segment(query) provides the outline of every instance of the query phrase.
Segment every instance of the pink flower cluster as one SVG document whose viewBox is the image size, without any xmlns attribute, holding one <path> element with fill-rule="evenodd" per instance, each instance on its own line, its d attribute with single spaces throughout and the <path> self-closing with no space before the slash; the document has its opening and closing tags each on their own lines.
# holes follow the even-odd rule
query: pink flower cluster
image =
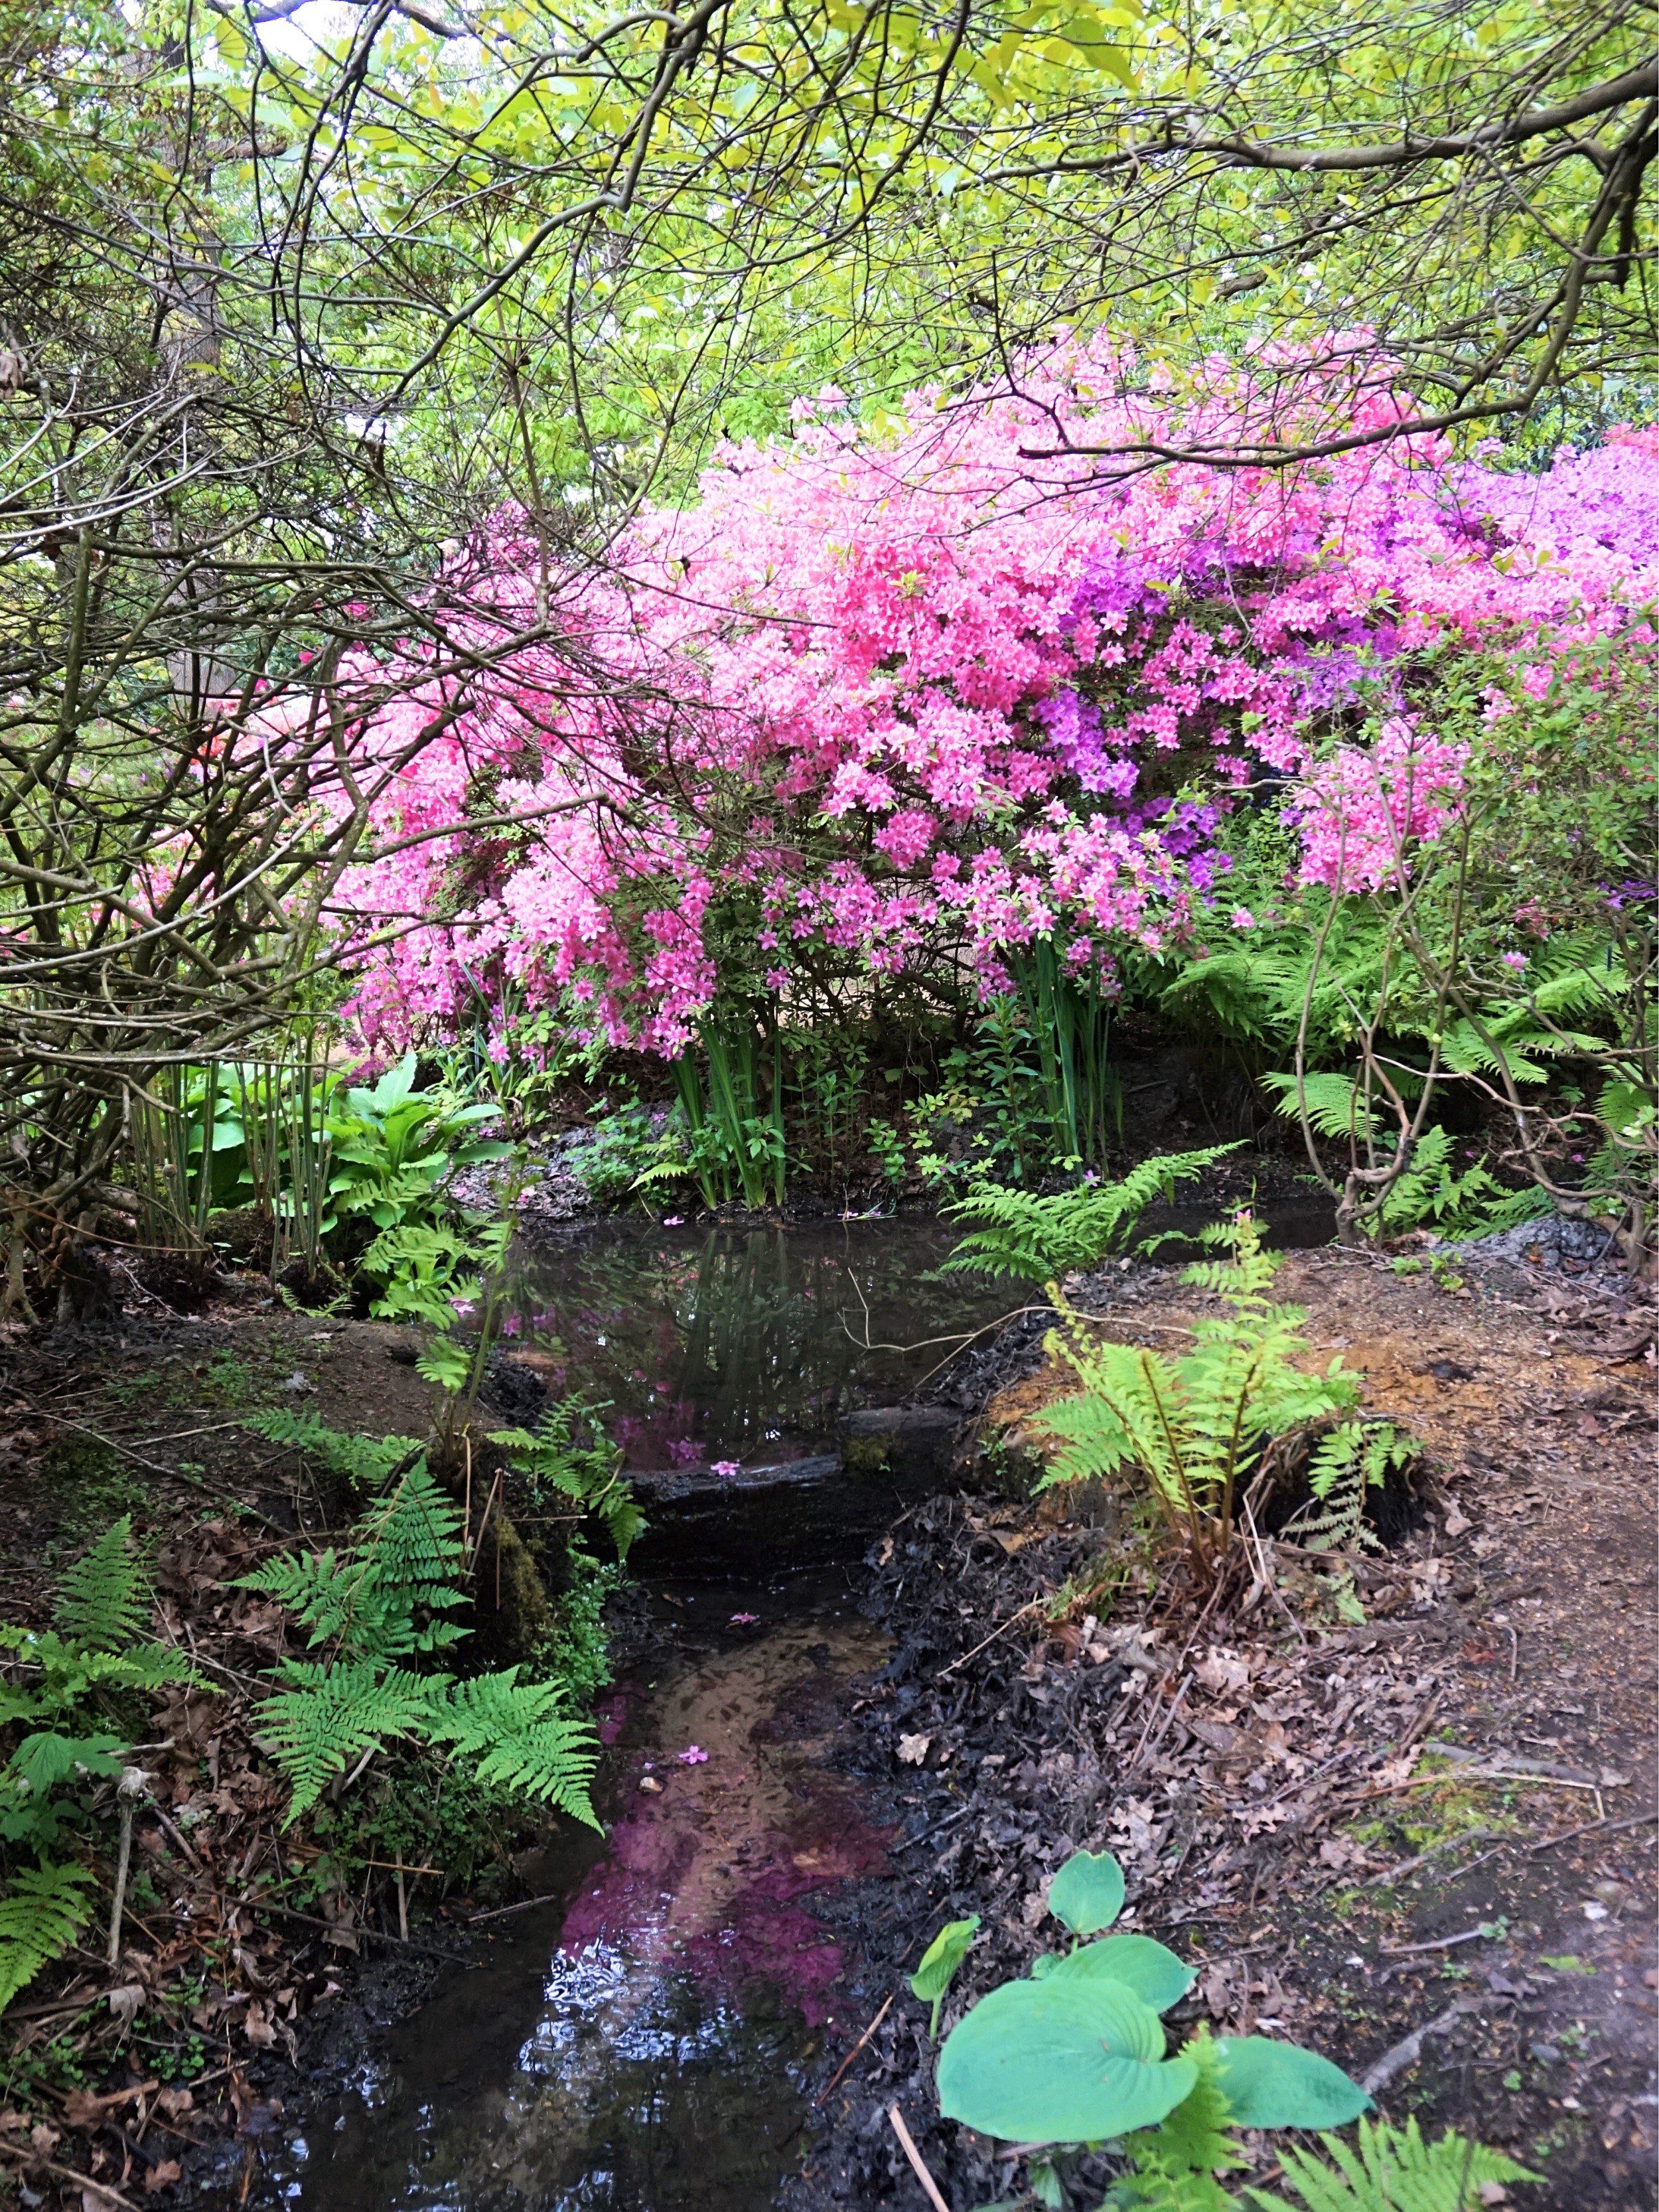
<svg viewBox="0 0 1659 2212">
<path fill-rule="evenodd" d="M 1051 936 L 1076 963 L 1109 976 L 1115 946 L 1178 940 L 1214 893 L 1216 823 L 1250 787 L 1275 788 L 1301 830 L 1307 879 L 1346 886 L 1381 882 L 1457 805 L 1460 762 L 1406 680 L 1421 648 L 1452 641 L 1583 635 L 1659 586 L 1659 451 L 1644 433 L 1529 479 L 1467 465 L 1420 438 L 1364 448 L 1291 471 L 1178 465 L 1143 471 L 1082 452 L 1153 435 L 1216 437 L 1261 410 L 1261 386 L 1214 362 L 1187 392 L 1146 397 L 1133 359 L 1103 338 L 1066 342 L 1022 364 L 1018 382 L 951 400 L 923 390 L 884 435 L 860 430 L 834 390 L 797 403 L 791 441 L 723 447 L 689 507 L 646 513 L 609 574 L 558 576 L 547 625 L 527 643 L 538 559 L 522 516 L 498 516 L 446 670 L 413 668 L 407 696 L 380 716 L 368 740 L 390 754 L 434 708 L 453 717 L 447 734 L 414 759 L 379 820 L 382 849 L 350 886 L 354 921 L 402 919 L 406 933 L 365 963 L 356 1012 L 370 1037 L 514 1006 L 558 1006 L 578 1028 L 669 1054 L 682 1049 L 721 977 L 779 992 L 809 955 L 890 972 L 964 954 L 994 993 L 1013 950 Z M 1325 424 L 1333 400 L 1273 364 L 1280 426 Z M 1349 419 L 1392 421 L 1404 400 L 1376 384 Z M 1363 726 L 1381 734 L 1328 750 L 1331 739 Z"/>
</svg>

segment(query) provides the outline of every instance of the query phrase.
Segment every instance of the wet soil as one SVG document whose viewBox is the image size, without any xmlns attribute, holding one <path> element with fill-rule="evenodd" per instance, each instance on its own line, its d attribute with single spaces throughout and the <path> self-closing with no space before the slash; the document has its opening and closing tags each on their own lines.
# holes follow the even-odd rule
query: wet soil
<svg viewBox="0 0 1659 2212">
<path fill-rule="evenodd" d="M 886 2117 L 896 2100 L 951 2205 L 965 2208 L 1018 2190 L 1020 2161 L 936 2114 L 925 2008 L 908 1994 L 907 1973 L 942 1922 L 980 1913 L 981 1936 L 947 2002 L 942 2027 L 1056 1938 L 1043 1899 L 1054 1868 L 1077 1847 L 1115 1850 L 1129 1873 L 1126 1926 L 1158 1935 L 1200 1970 L 1171 2026 L 1285 2034 L 1318 2047 L 1373 2085 L 1384 2112 L 1475 2132 L 1544 2175 L 1519 2196 L 1535 2206 L 1650 2206 L 1656 2138 L 1654 1714 L 1656 1644 L 1651 1303 L 1606 1277 L 1474 1269 L 1453 1291 L 1334 1251 L 1288 1260 L 1279 1288 L 1310 1310 L 1312 1345 L 1366 1373 L 1366 1407 L 1411 1427 L 1430 1451 L 1425 1496 L 1389 1548 L 1352 1563 L 1364 1620 L 1343 1620 L 1331 1601 L 1328 1569 L 1269 1543 L 1273 1589 L 1250 1613 L 1208 1621 L 1150 1565 L 1129 1501 L 1097 1498 L 1088 1522 L 979 1492 L 936 1500 L 908 1515 L 872 1556 L 872 1609 L 896 1640 L 878 1698 L 861 1717 L 871 1790 L 899 1826 L 896 1878 L 842 1894 L 823 1910 L 866 1946 L 849 2002 L 867 2020 L 894 2002 L 828 2106 L 831 2122 L 782 2199 L 797 2212 L 923 2202 Z M 1204 1303 L 1170 1274 L 1135 1268 L 1075 1286 L 1121 1340 L 1164 1345 Z M 993 1425 L 1018 1449 L 1022 1419 L 1063 1386 L 1026 1329 L 979 1362 Z M 1023 1610 L 1071 1577 L 1079 1593 L 1059 1622 Z M 1083 2204 L 1105 2168 L 1075 2177 Z"/>
</svg>

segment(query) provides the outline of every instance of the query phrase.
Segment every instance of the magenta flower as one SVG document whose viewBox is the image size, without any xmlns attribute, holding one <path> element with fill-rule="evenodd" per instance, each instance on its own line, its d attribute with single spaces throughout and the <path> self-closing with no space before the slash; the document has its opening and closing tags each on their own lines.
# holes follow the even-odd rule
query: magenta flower
<svg viewBox="0 0 1659 2212">
<path fill-rule="evenodd" d="M 730 1625 L 752 1625 L 758 1621 L 759 1616 L 750 1612 L 738 1612 L 730 1616 Z"/>
<path fill-rule="evenodd" d="M 693 1765 L 708 1762 L 708 1754 L 694 1743 L 677 1756 L 679 1763 L 688 1765 Z"/>
<path fill-rule="evenodd" d="M 739 1474 L 742 1469 L 738 1462 L 729 1460 L 721 1460 L 711 1462 L 711 1472 L 716 1476 L 723 1480 L 730 1480 Z"/>
</svg>

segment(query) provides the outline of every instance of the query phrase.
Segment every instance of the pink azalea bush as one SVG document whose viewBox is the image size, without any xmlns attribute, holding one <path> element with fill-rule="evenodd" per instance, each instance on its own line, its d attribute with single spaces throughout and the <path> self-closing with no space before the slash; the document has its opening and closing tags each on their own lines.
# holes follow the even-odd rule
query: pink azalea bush
<svg viewBox="0 0 1659 2212">
<path fill-rule="evenodd" d="M 1135 393 L 1135 363 L 1102 339 L 1066 343 L 1024 364 L 1017 386 L 912 395 L 896 428 L 861 430 L 835 390 L 798 403 L 792 440 L 722 447 L 690 506 L 645 513 L 607 574 L 559 576 L 544 633 L 531 639 L 538 560 L 524 517 L 501 514 L 478 559 L 479 585 L 452 662 L 410 672 L 405 696 L 372 725 L 368 743 L 392 753 L 414 716 L 449 715 L 447 734 L 418 755 L 380 815 L 383 850 L 351 885 L 351 921 L 400 920 L 405 933 L 365 963 L 356 1012 L 372 1040 L 514 1004 L 560 1009 L 569 1024 L 610 1042 L 677 1054 L 717 992 L 786 994 L 802 969 L 917 975 L 963 961 L 994 995 L 1021 949 L 1044 937 L 1109 989 L 1116 951 L 1182 941 L 1224 887 L 1215 832 L 1226 812 L 1267 790 L 1299 829 L 1304 880 L 1346 888 L 1377 884 L 1458 805 L 1462 753 L 1440 738 L 1417 673 L 1430 650 L 1506 638 L 1542 663 L 1622 620 L 1659 582 L 1659 452 L 1638 433 L 1534 478 L 1504 475 L 1419 438 L 1362 448 L 1297 469 L 1132 468 L 1076 450 L 1199 429 L 1212 437 L 1261 404 L 1249 376 L 1212 362 L 1189 393 Z M 1279 420 L 1322 424 L 1317 384 L 1283 384 Z M 1376 428 L 1407 403 L 1375 386 L 1354 424 Z"/>
</svg>

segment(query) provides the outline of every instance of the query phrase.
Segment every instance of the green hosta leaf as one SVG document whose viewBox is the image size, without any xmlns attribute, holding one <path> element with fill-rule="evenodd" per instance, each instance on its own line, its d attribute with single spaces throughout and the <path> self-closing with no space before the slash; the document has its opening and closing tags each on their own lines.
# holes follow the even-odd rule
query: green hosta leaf
<svg viewBox="0 0 1659 2212">
<path fill-rule="evenodd" d="M 1154 2126 L 1193 2089 L 1199 2070 L 1189 2058 L 1164 2059 L 1163 2028 L 1156 2014 L 1122 1984 L 1088 1978 L 1014 1982 L 996 1989 L 977 2004 L 947 2037 L 938 2066 L 938 2088 L 942 2112 L 988 2135 L 1007 2140 L 1038 2142 L 1102 2141 L 1138 2128 Z"/>
<path fill-rule="evenodd" d="M 936 2036 L 940 2004 L 981 1924 L 981 1917 L 976 1914 L 945 1924 L 928 1946 L 909 1982 L 913 1994 L 933 2007 L 929 2036 Z"/>
<path fill-rule="evenodd" d="M 1065 1980 L 1095 1979 L 1114 1982 L 1127 1988 L 1154 2012 L 1162 2013 L 1187 1992 L 1197 1977 L 1175 1954 L 1152 1938 L 1136 1934 L 1121 1934 L 1085 1945 L 1077 1951 L 1039 1960 L 1032 1971 L 1036 1978 Z"/>
<path fill-rule="evenodd" d="M 1124 1904 L 1125 1885 L 1121 1867 L 1110 1853 L 1077 1852 L 1055 1875 L 1049 1892 L 1048 1910 L 1075 1934 L 1088 1936 L 1110 1926 L 1117 1919 Z"/>
<path fill-rule="evenodd" d="M 1243 2128 L 1294 2128 L 1323 2130 L 1342 2126 L 1372 2107 L 1372 2099 L 1333 2063 L 1305 2049 L 1261 2037 L 1216 2039 L 1217 2084 L 1226 2100 L 1234 2124 Z"/>
</svg>

